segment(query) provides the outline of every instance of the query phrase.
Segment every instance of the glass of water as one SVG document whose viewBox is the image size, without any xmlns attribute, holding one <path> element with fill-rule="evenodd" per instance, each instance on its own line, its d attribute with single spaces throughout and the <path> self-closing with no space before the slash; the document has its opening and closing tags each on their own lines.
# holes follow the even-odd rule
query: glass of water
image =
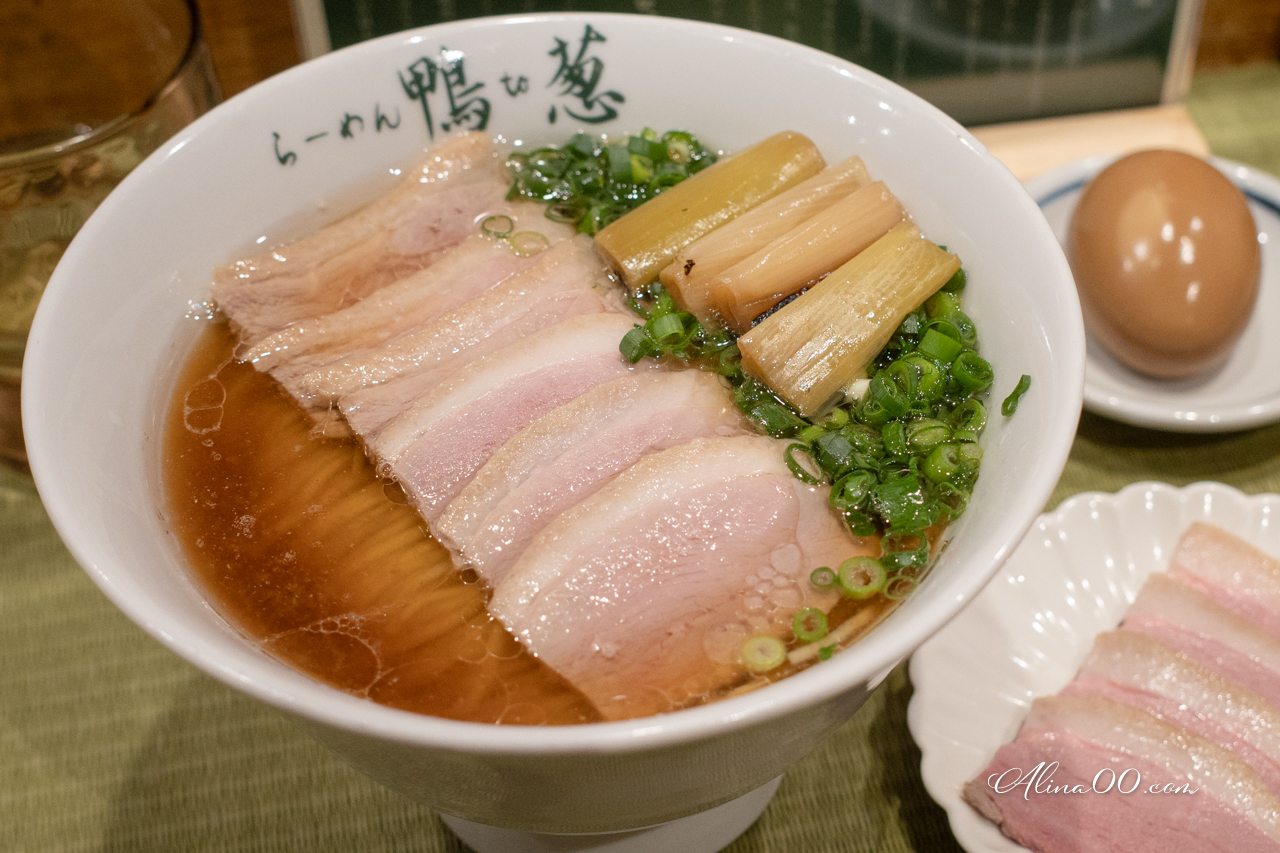
<svg viewBox="0 0 1280 853">
<path fill-rule="evenodd" d="M 65 248 L 93 210 L 122 178 L 165 140 L 218 102 L 220 94 L 193 0 L 1 0 L 0 5 L 0 460 L 26 468 L 19 408 L 19 394 L 26 337 L 43 290 Z"/>
</svg>

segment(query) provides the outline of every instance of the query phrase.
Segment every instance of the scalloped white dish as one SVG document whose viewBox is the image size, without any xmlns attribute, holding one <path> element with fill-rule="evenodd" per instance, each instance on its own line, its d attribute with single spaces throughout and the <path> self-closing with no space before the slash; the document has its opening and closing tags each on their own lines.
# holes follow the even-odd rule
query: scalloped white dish
<svg viewBox="0 0 1280 853">
<path fill-rule="evenodd" d="M 1180 489 L 1159 482 L 1132 484 L 1116 494 L 1087 493 L 1076 496 L 1039 519 L 1006 564 L 972 604 L 914 654 L 909 669 L 915 692 L 908 708 L 908 725 L 922 752 L 922 778 L 929 793 L 947 812 L 953 833 L 968 853 L 1016 853 L 1024 850 L 961 800 L 961 785 L 979 774 L 1000 745 L 1014 738 L 1035 696 L 1056 693 L 1072 679 L 1097 634 L 1118 625 L 1149 573 L 1164 571 L 1175 544 L 1187 526 L 1196 520 L 1215 524 L 1269 553 L 1280 554 L 1280 495 L 1249 496 L 1220 483 L 1199 483 Z"/>
<path fill-rule="evenodd" d="M 1208 374 L 1177 380 L 1161 380 L 1139 374 L 1112 357 L 1092 335 L 1087 339 L 1084 408 L 1103 416 L 1144 427 L 1181 432 L 1222 432 L 1259 426 L 1280 420 L 1280 373 L 1273 368 L 1280 358 L 1280 180 L 1266 173 L 1221 157 L 1209 160 L 1244 193 L 1257 228 L 1262 256 L 1261 278 L 1255 310 L 1226 364 Z M 1085 184 L 1120 155 L 1108 154 L 1077 160 L 1033 178 L 1025 186 L 1043 212 L 1060 243 L 1065 247 L 1071 218 Z"/>
</svg>

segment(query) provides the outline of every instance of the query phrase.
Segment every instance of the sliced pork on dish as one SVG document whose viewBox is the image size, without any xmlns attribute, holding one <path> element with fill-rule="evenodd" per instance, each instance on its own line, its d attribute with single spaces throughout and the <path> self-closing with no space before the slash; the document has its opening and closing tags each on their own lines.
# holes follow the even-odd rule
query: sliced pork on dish
<svg viewBox="0 0 1280 853">
<path fill-rule="evenodd" d="M 1073 681 L 1055 697 L 1036 700 L 1015 741 L 1000 748 L 990 765 L 964 787 L 964 798 L 1012 838 L 1037 853 L 1075 851 L 1236 850 L 1280 850 L 1280 641 L 1260 628 L 1270 617 L 1277 562 L 1220 528 L 1193 523 L 1184 534 L 1171 557 L 1169 574 L 1149 576 L 1118 630 L 1100 634 Z M 1005 784 L 1041 765 L 1047 769 L 1056 761 L 1054 784 L 1083 787 L 1079 793 L 1055 795 L 1052 784 L 1030 789 Z M 1096 791 L 1131 767 L 1128 787 L 1140 778 L 1141 789 Z"/>
<path fill-rule="evenodd" d="M 1198 522 L 1187 530 L 1174 553 L 1169 570 L 1170 577 L 1206 595 L 1276 638 L 1280 638 L 1280 562 L 1219 528 Z"/>
<path fill-rule="evenodd" d="M 287 246 L 279 247 L 234 262 L 214 273 L 213 296 L 247 345 L 290 323 L 334 312 L 430 264 L 443 252 L 475 232 L 476 219 L 501 204 L 509 184 L 491 139 L 474 132 L 451 140 L 432 150 L 420 164 L 406 173 L 393 191 L 339 221 Z"/>
<path fill-rule="evenodd" d="M 1097 696 L 1037 698 L 1015 742 L 1002 746 L 981 776 L 965 785 L 964 798 L 1012 839 L 1038 853 L 1121 853 L 1125 851 L 1194 851 L 1198 853 L 1257 853 L 1280 850 L 1280 803 L 1251 766 L 1220 746 L 1134 708 Z M 1038 789 L 1013 784 L 1042 764 L 1049 776 Z M 1189 793 L 1150 793 L 1152 786 L 1161 791 L 1183 789 Z M 1064 786 L 1077 793 L 1060 793 L 1052 789 Z M 1129 790 L 1136 778 L 1144 790 Z M 1118 776 L 1131 770 L 1122 784 Z"/>
<path fill-rule="evenodd" d="M 784 443 L 765 436 L 704 438 L 644 457 L 594 494 L 561 514 L 534 539 L 495 590 L 489 609 L 531 650 L 586 694 L 606 718 L 619 719 L 644 715 L 689 703 L 731 680 L 741 670 L 740 649 L 751 635 L 786 636 L 796 610 L 810 605 L 827 612 L 839 594 L 819 591 L 807 581 L 811 571 L 867 552 L 864 544 L 853 539 L 827 506 L 827 489 L 810 487 L 795 478 L 783 462 Z"/>
<path fill-rule="evenodd" d="M 1203 667 L 1262 696 L 1275 708 L 1280 708 L 1280 642 L 1200 593 L 1166 576 L 1157 574 L 1148 578 L 1122 623 L 1122 628 L 1151 636 L 1170 648 L 1180 652 Z"/>
<path fill-rule="evenodd" d="M 1232 751 L 1255 770 L 1276 796 L 1280 796 L 1280 713 L 1262 697 L 1207 670 L 1148 636 L 1121 630 L 1100 634 L 1077 676 L 1059 695 L 1064 696 L 1098 695 L 1144 711 Z"/>
</svg>

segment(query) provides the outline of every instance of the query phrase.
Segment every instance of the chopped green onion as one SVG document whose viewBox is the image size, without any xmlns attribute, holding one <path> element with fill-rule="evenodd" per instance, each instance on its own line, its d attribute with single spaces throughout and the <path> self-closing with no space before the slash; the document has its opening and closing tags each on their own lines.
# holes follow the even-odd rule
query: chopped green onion
<svg viewBox="0 0 1280 853">
<path fill-rule="evenodd" d="M 983 456 L 982 448 L 975 442 L 962 442 L 959 446 L 959 452 L 961 464 L 975 470 L 978 466 Z"/>
<path fill-rule="evenodd" d="M 753 407 L 749 412 L 749 416 L 758 423 L 771 435 L 778 437 L 787 437 L 796 433 L 805 426 L 806 422 L 781 403 L 771 400 L 764 400 Z"/>
<path fill-rule="evenodd" d="M 882 439 L 887 454 L 896 457 L 903 457 L 907 455 L 908 448 L 905 428 L 901 422 L 894 421 L 884 425 L 882 429 Z"/>
<path fill-rule="evenodd" d="M 835 509 L 845 512 L 859 508 L 865 504 L 877 482 L 875 474 L 867 470 L 855 470 L 834 483 L 829 495 L 829 502 Z"/>
<path fill-rule="evenodd" d="M 855 451 L 853 444 L 842 432 L 829 432 L 823 434 L 814 441 L 814 457 L 823 470 L 834 478 L 854 465 L 856 461 L 854 457 Z"/>
<path fill-rule="evenodd" d="M 511 235 L 508 240 L 513 250 L 518 256 L 525 257 L 538 254 L 549 247 L 549 241 L 545 235 L 534 231 L 522 231 Z"/>
<path fill-rule="evenodd" d="M 836 644 L 832 644 L 820 648 L 818 654 L 819 661 L 825 661 L 830 659 L 836 649 Z"/>
<path fill-rule="evenodd" d="M 942 290 L 949 293 L 955 293 L 964 289 L 967 282 L 967 275 L 962 267 L 942 286 Z"/>
<path fill-rule="evenodd" d="M 935 331 L 944 336 L 952 339 L 963 344 L 962 339 L 962 334 L 959 326 L 950 319 L 945 317 L 938 317 L 927 322 L 925 334 L 929 331 Z"/>
<path fill-rule="evenodd" d="M 889 571 L 897 572 L 909 566 L 923 566 L 927 564 L 929 555 L 929 543 L 927 537 L 919 533 L 889 533 L 884 536 L 881 543 L 883 554 L 881 562 Z"/>
<path fill-rule="evenodd" d="M 871 505 L 886 522 L 891 530 L 902 531 L 916 531 L 936 523 L 942 511 L 935 501 L 929 500 L 922 483 L 917 475 L 909 469 L 890 470 L 882 472 L 882 482 L 872 490 Z"/>
<path fill-rule="evenodd" d="M 578 222 L 586 211 L 585 209 L 574 204 L 568 203 L 557 203 L 548 206 L 545 213 L 546 218 L 556 222 L 572 224 Z"/>
<path fill-rule="evenodd" d="M 685 325 L 680 314 L 668 314 L 654 318 L 649 321 L 649 333 L 659 345 L 670 345 L 685 335 L 686 331 Z"/>
<path fill-rule="evenodd" d="M 951 367 L 951 375 L 964 390 L 969 393 L 977 393 L 991 386 L 994 376 L 992 369 L 989 363 L 975 352 L 967 351 L 960 354 L 953 363 Z"/>
<path fill-rule="evenodd" d="M 960 311 L 960 304 L 959 297 L 950 292 L 944 290 L 936 293 L 925 302 L 925 309 L 927 316 L 930 320 L 950 317 Z"/>
<path fill-rule="evenodd" d="M 909 596 L 917 588 L 917 580 L 904 576 L 900 576 L 895 578 L 886 585 L 884 592 L 885 597 L 894 600 L 900 600 Z"/>
<path fill-rule="evenodd" d="M 636 154 L 630 154 L 630 161 L 631 166 L 630 173 L 631 182 L 638 184 L 643 184 L 648 182 L 653 174 L 653 164 L 649 157 Z"/>
<path fill-rule="evenodd" d="M 947 514 L 952 521 L 957 518 L 966 510 L 971 493 L 945 481 L 934 485 L 939 501 L 945 509 Z"/>
<path fill-rule="evenodd" d="M 952 434 L 951 429 L 940 420 L 929 418 L 922 418 L 911 421 L 906 427 L 906 440 L 912 449 L 921 451 L 928 450 L 938 444 L 949 440 Z"/>
<path fill-rule="evenodd" d="M 934 447 L 927 457 L 923 465 L 923 469 L 926 476 L 935 483 L 949 482 L 961 472 L 961 462 L 957 445 L 950 443 L 944 443 Z"/>
<path fill-rule="evenodd" d="M 902 388 L 894 381 L 881 372 L 872 379 L 868 391 L 868 399 L 876 404 L 891 418 L 899 417 L 907 412 L 910 404 Z"/>
<path fill-rule="evenodd" d="M 817 425 L 813 425 L 803 429 L 796 437 L 798 441 L 806 444 L 810 444 L 818 438 L 822 436 L 828 432 L 821 426 Z"/>
<path fill-rule="evenodd" d="M 937 363 L 931 359 L 918 355 L 906 355 L 900 360 L 914 368 L 917 375 L 917 382 L 916 397 L 931 403 L 939 401 L 945 396 L 946 390 L 945 378 Z"/>
<path fill-rule="evenodd" d="M 979 400 L 971 398 L 962 403 L 953 410 L 950 417 L 951 423 L 956 439 L 975 441 L 985 428 L 987 417 L 985 408 Z"/>
<path fill-rule="evenodd" d="M 847 425 L 850 419 L 848 410 L 844 408 L 835 408 L 823 422 L 822 426 L 827 429 L 839 429 Z"/>
<path fill-rule="evenodd" d="M 861 537 L 876 535 L 877 529 L 869 514 L 861 510 L 849 510 L 844 512 L 846 524 L 852 534 Z"/>
<path fill-rule="evenodd" d="M 1012 416 L 1016 411 L 1021 397 L 1030 388 L 1031 378 L 1028 374 L 1023 374 L 1013 391 L 1005 399 L 1002 404 L 1001 409 L 1002 415 L 1006 417 Z"/>
<path fill-rule="evenodd" d="M 815 568 L 810 575 L 810 582 L 816 588 L 824 591 L 832 588 L 837 582 L 837 575 L 835 571 L 828 567 L 823 567 Z"/>
<path fill-rule="evenodd" d="M 820 609 L 813 607 L 805 607 L 798 611 L 793 619 L 792 627 L 795 637 L 802 642 L 807 643 L 822 639 L 828 632 L 828 622 L 826 614 Z"/>
<path fill-rule="evenodd" d="M 631 153 L 623 146 L 610 145 L 606 149 L 608 160 L 609 176 L 613 182 L 626 183 L 631 180 Z"/>
<path fill-rule="evenodd" d="M 965 346 L 976 350 L 978 345 L 976 328 L 970 318 L 961 311 L 957 311 L 948 318 L 956 327 L 960 333 L 960 340 Z"/>
<path fill-rule="evenodd" d="M 794 456 L 797 450 L 807 455 L 813 460 L 813 452 L 807 444 L 793 443 L 784 450 L 784 460 L 788 468 L 796 478 L 809 485 L 819 485 L 823 482 L 819 477 L 805 468 Z"/>
<path fill-rule="evenodd" d="M 935 328 L 930 328 L 925 331 L 919 346 L 919 351 L 927 357 L 943 363 L 950 364 L 963 350 L 963 346 L 958 340 L 940 332 Z"/>
<path fill-rule="evenodd" d="M 869 557 L 854 557 L 842 562 L 837 573 L 840 591 L 847 597 L 862 600 L 882 591 L 886 582 L 887 574 L 884 567 L 879 560 Z"/>
<path fill-rule="evenodd" d="M 776 668 L 786 661 L 787 655 L 786 645 L 779 639 L 765 635 L 757 635 L 748 639 L 744 644 L 741 651 L 743 661 L 750 670 L 757 672 L 766 672 Z"/>
<path fill-rule="evenodd" d="M 487 236 L 502 238 L 509 237 L 512 233 L 514 229 L 514 220 L 508 215 L 499 214 L 487 217 L 481 224 L 481 232 Z"/>
<path fill-rule="evenodd" d="M 650 353 L 648 334 L 643 326 L 637 325 L 624 336 L 620 344 L 620 351 L 630 364 L 635 364 Z"/>
</svg>

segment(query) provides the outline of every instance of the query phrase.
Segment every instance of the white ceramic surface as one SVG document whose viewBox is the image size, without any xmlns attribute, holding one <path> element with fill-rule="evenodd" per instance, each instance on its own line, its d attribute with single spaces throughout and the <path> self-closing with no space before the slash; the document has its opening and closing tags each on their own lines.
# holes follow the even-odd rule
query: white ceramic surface
<svg viewBox="0 0 1280 853">
<path fill-rule="evenodd" d="M 1280 180 L 1266 173 L 1226 159 L 1212 157 L 1211 162 L 1245 193 L 1258 230 L 1262 253 L 1261 279 L 1257 304 L 1252 317 L 1226 364 L 1209 374 L 1182 380 L 1159 380 L 1139 374 L 1118 361 L 1090 335 L 1087 345 L 1084 406 L 1089 410 L 1117 420 L 1158 429 L 1183 432 L 1219 432 L 1249 428 L 1280 420 L 1280 372 L 1274 368 L 1280 361 Z M 1103 155 L 1072 162 L 1027 181 L 1027 189 L 1040 205 L 1059 240 L 1065 245 L 1071 218 L 1084 186 L 1118 155 Z"/>
<path fill-rule="evenodd" d="M 1280 555 L 1280 495 L 1249 496 L 1219 483 L 1199 483 L 1180 489 L 1161 483 L 1138 483 L 1115 494 L 1087 493 L 1072 498 L 1053 512 L 1042 516 L 1002 569 L 970 607 L 916 651 L 909 666 L 914 692 L 908 711 L 908 725 L 922 752 L 922 777 L 928 792 L 947 812 L 954 835 L 969 853 L 1015 853 L 1023 850 L 960 799 L 961 786 L 983 770 L 999 746 L 1015 737 L 1034 697 L 1056 693 L 1073 678 L 1097 634 L 1117 626 L 1149 573 L 1163 571 L 1178 539 L 1190 522 L 1202 521 L 1218 525 L 1271 554 Z"/>
<path fill-rule="evenodd" d="M 1030 526 L 1060 473 L 1074 433 L 1082 390 L 1084 345 L 1081 320 L 1068 268 L 1041 213 L 1014 178 L 962 128 L 905 90 L 839 59 L 778 39 L 709 25 L 660 19 L 589 14 L 466 21 L 395 35 L 349 48 L 284 73 L 237 96 L 191 126 L 131 174 L 81 231 L 55 273 L 36 317 L 27 354 L 23 409 L 33 472 L 51 517 L 73 554 L 113 602 L 153 636 L 209 674 L 280 709 L 355 766 L 396 790 L 468 821 L 546 832 L 599 832 L 651 825 L 711 808 L 763 786 L 834 731 L 865 699 L 869 682 L 923 642 L 974 596 Z M 372 704 L 317 683 L 269 658 L 214 612 L 188 577 L 160 500 L 159 425 L 174 373 L 206 316 L 210 269 L 248 248 L 333 218 L 393 183 L 392 169 L 412 163 L 429 141 L 423 99 L 436 132 L 486 116 L 486 129 L 510 141 L 562 141 L 577 130 L 623 132 L 647 127 L 692 129 L 711 145 L 734 150 L 785 128 L 808 133 L 832 162 L 856 152 L 898 194 L 927 235 L 960 254 L 970 275 L 966 306 L 983 333 L 983 353 L 996 368 L 996 404 L 1026 372 L 1034 381 L 1015 418 L 991 418 L 981 480 L 948 548 L 922 589 L 866 640 L 783 683 L 726 701 L 649 719 L 563 728 L 497 727 L 430 718 Z M 588 25 L 599 38 L 585 45 L 601 76 L 588 92 L 585 66 L 566 76 L 552 52 L 560 38 L 575 58 Z M 425 95 L 428 61 L 452 68 Z M 614 120 L 586 125 L 571 115 L 601 116 L 606 107 L 617 111 Z M 459 115 L 451 116 L 447 87 L 452 84 Z"/>
</svg>

